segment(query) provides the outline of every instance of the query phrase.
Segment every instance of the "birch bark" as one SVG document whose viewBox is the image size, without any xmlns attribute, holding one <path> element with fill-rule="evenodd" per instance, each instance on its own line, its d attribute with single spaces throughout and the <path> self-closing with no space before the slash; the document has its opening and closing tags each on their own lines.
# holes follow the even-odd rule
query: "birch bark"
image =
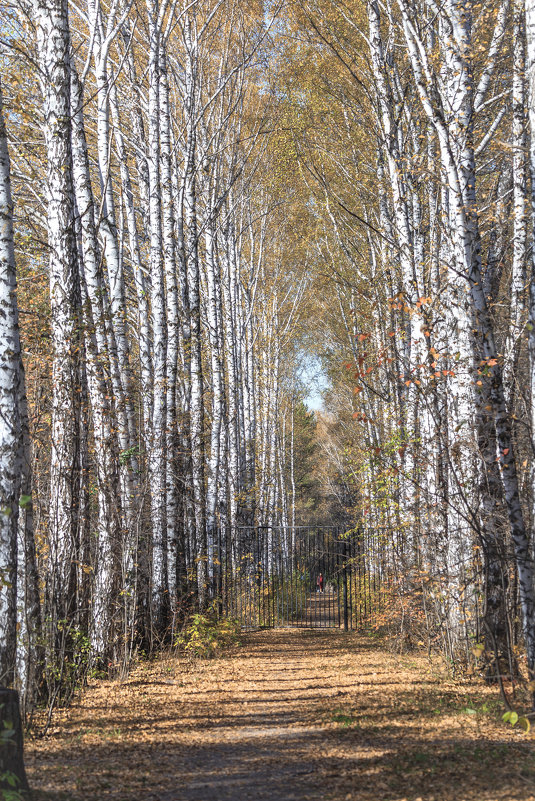
<svg viewBox="0 0 535 801">
<path fill-rule="evenodd" d="M 83 114 L 83 99 L 82 88 L 74 65 L 71 65 L 72 148 L 73 152 L 73 176 L 80 231 L 80 272 L 87 359 L 86 369 L 92 416 L 98 488 L 97 556 L 94 568 L 95 578 L 93 592 L 91 631 L 95 653 L 100 657 L 111 656 L 110 649 L 117 640 L 116 602 L 121 580 L 121 562 L 123 547 L 123 535 L 121 521 L 122 502 L 118 471 L 119 449 L 115 433 L 117 426 L 110 399 L 113 395 L 110 377 L 111 369 L 108 342 L 113 333 L 106 330 L 111 309 L 101 266 L 101 251 L 97 237 L 93 196 Z"/>
<path fill-rule="evenodd" d="M 151 314 L 152 318 L 154 386 L 152 427 L 149 439 L 149 466 L 151 501 L 152 534 L 152 613 L 156 628 L 161 630 L 166 623 L 169 613 L 169 596 L 167 554 L 166 488 L 166 457 L 165 453 L 167 424 L 167 328 L 164 277 L 162 227 L 160 126 L 166 122 L 160 118 L 160 59 L 161 37 L 158 0 L 147 0 L 147 13 L 149 36 L 149 141 L 148 155 L 150 232 Z"/>
<path fill-rule="evenodd" d="M 184 37 L 186 52 L 185 77 L 186 151 L 185 182 L 185 218 L 187 233 L 185 242 L 188 288 L 190 351 L 190 427 L 192 476 L 199 601 L 201 606 L 205 605 L 207 580 L 206 563 L 206 514 L 205 481 L 204 416 L 203 390 L 204 385 L 202 358 L 199 251 L 198 240 L 196 176 L 197 168 L 197 129 L 196 118 L 197 112 L 198 44 L 194 13 L 188 11 L 184 24 Z"/>
<path fill-rule="evenodd" d="M 179 519 L 179 482 L 178 478 L 179 462 L 177 458 L 178 434 L 178 370 L 180 327 L 179 308 L 175 212 L 172 169 L 170 92 L 165 47 L 162 42 L 160 53 L 160 128 L 161 150 L 161 178 L 163 253 L 167 324 L 166 383 L 166 492 L 165 496 L 167 536 L 167 547 L 168 551 L 176 541 Z"/>
<path fill-rule="evenodd" d="M 63 619 L 71 613 L 77 597 L 72 591 L 79 517 L 78 498 L 74 478 L 78 472 L 77 445 L 80 415 L 79 388 L 79 308 L 77 304 L 78 269 L 75 238 L 72 172 L 70 100 L 70 39 L 67 4 L 66 0 L 38 0 L 34 9 L 36 21 L 43 101 L 43 123 L 47 156 L 47 186 L 48 190 L 47 227 L 48 231 L 52 346 L 53 350 L 50 490 L 49 513 L 49 540 L 50 592 L 57 619 Z"/>
<path fill-rule="evenodd" d="M 6 129 L 4 120 L 2 91 L 0 87 L 0 685 L 11 686 L 15 678 L 17 639 L 17 542 L 21 480 L 23 470 L 22 455 L 21 388 L 21 351 L 18 318 L 13 227 L 13 203 L 11 193 L 10 166 Z"/>
<path fill-rule="evenodd" d="M 512 137 L 513 159 L 513 253 L 511 283 L 510 327 L 504 349 L 503 379 L 507 404 L 511 409 L 515 385 L 515 376 L 518 359 L 526 305 L 527 219 L 527 161 L 526 90 L 525 21 L 523 0 L 514 0 L 513 5 L 513 81 L 512 102 L 513 110 Z"/>
<path fill-rule="evenodd" d="M 461 127 L 453 142 L 444 114 L 442 104 L 424 46 L 420 41 L 405 0 L 399 0 L 407 46 L 422 105 L 436 131 L 451 193 L 450 197 L 459 240 L 461 274 L 467 282 L 474 329 L 474 357 L 481 387 L 474 392 L 476 409 L 481 412 L 480 419 L 486 421 L 487 430 L 480 431 L 480 436 L 490 443 L 493 436 L 492 425 L 496 430 L 499 463 L 518 575 L 529 671 L 535 669 L 535 591 L 533 567 L 530 557 L 529 542 L 521 506 L 510 417 L 507 411 L 500 363 L 482 281 L 481 248 L 476 188 L 476 174 L 473 142 L 474 88 L 471 61 L 471 17 L 463 3 L 452 0 L 446 5 L 447 23 L 452 28 L 447 46 L 452 48 L 450 55 L 457 72 L 456 88 L 458 113 L 454 125 Z M 485 416 L 485 404 L 490 405 L 492 417 Z"/>
</svg>

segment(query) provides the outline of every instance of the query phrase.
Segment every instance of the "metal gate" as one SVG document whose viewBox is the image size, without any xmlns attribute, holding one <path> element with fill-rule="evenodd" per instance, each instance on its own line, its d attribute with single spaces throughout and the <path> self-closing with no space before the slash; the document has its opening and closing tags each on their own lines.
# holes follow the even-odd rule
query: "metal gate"
<svg viewBox="0 0 535 801">
<path fill-rule="evenodd" d="M 364 611 L 362 601 L 362 590 L 371 587 L 360 532 L 333 527 L 308 527 L 239 527 L 226 542 L 219 545 L 218 574 L 219 593 L 223 613 L 237 620 L 245 628 L 282 626 L 334 628 L 343 627 L 347 630 L 358 626 L 366 612 L 366 591 L 364 595 Z"/>
</svg>

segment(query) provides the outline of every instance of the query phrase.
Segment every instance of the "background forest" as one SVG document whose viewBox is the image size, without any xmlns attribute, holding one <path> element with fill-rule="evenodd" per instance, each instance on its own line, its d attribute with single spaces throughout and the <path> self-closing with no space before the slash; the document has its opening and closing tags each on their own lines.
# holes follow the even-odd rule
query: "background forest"
<svg viewBox="0 0 535 801">
<path fill-rule="evenodd" d="M 408 642 L 440 649 L 455 669 L 484 664 L 489 676 L 517 675 L 526 659 L 531 678 L 535 664 L 535 579 L 533 570 L 535 374 L 535 279 L 532 242 L 535 198 L 535 8 L 530 0 L 445 0 L 330 0 L 257 3 L 243 0 L 86 0 L 21 0 L 2 4 L 2 121 L 0 125 L 0 496 L 0 682 L 21 688 L 27 705 L 65 701 L 89 669 L 125 670 L 134 656 L 170 642 L 192 610 L 213 603 L 221 537 L 230 551 L 242 528 L 327 524 L 362 530 L 368 569 L 378 587 L 376 620 Z M 320 412 L 307 410 L 311 365 L 319 360 L 328 385 Z"/>
</svg>

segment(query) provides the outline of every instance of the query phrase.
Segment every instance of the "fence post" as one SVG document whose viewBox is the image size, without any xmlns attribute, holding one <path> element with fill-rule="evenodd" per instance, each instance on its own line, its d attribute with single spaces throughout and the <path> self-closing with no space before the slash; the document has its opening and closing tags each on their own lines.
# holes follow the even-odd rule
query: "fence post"
<svg viewBox="0 0 535 801">
<path fill-rule="evenodd" d="M 218 538 L 217 561 L 218 561 L 216 573 L 216 592 L 218 615 L 219 619 L 221 619 L 223 615 L 223 566 L 222 562 L 223 558 L 222 547 L 221 528 L 221 524 L 219 524 L 217 529 L 218 533 Z"/>
<path fill-rule="evenodd" d="M 348 631 L 349 627 L 348 604 L 347 570 L 347 557 L 348 543 L 346 539 L 344 539 L 343 556 L 343 596 L 344 618 L 344 630 Z"/>
</svg>

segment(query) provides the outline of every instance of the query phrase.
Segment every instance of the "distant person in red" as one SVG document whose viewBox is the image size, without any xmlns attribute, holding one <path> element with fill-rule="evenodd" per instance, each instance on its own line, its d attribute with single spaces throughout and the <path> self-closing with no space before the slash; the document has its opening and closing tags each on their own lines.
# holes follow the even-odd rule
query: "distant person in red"
<svg viewBox="0 0 535 801">
<path fill-rule="evenodd" d="M 318 591 L 323 594 L 324 579 L 322 573 L 318 574 L 317 583 Z"/>
</svg>

